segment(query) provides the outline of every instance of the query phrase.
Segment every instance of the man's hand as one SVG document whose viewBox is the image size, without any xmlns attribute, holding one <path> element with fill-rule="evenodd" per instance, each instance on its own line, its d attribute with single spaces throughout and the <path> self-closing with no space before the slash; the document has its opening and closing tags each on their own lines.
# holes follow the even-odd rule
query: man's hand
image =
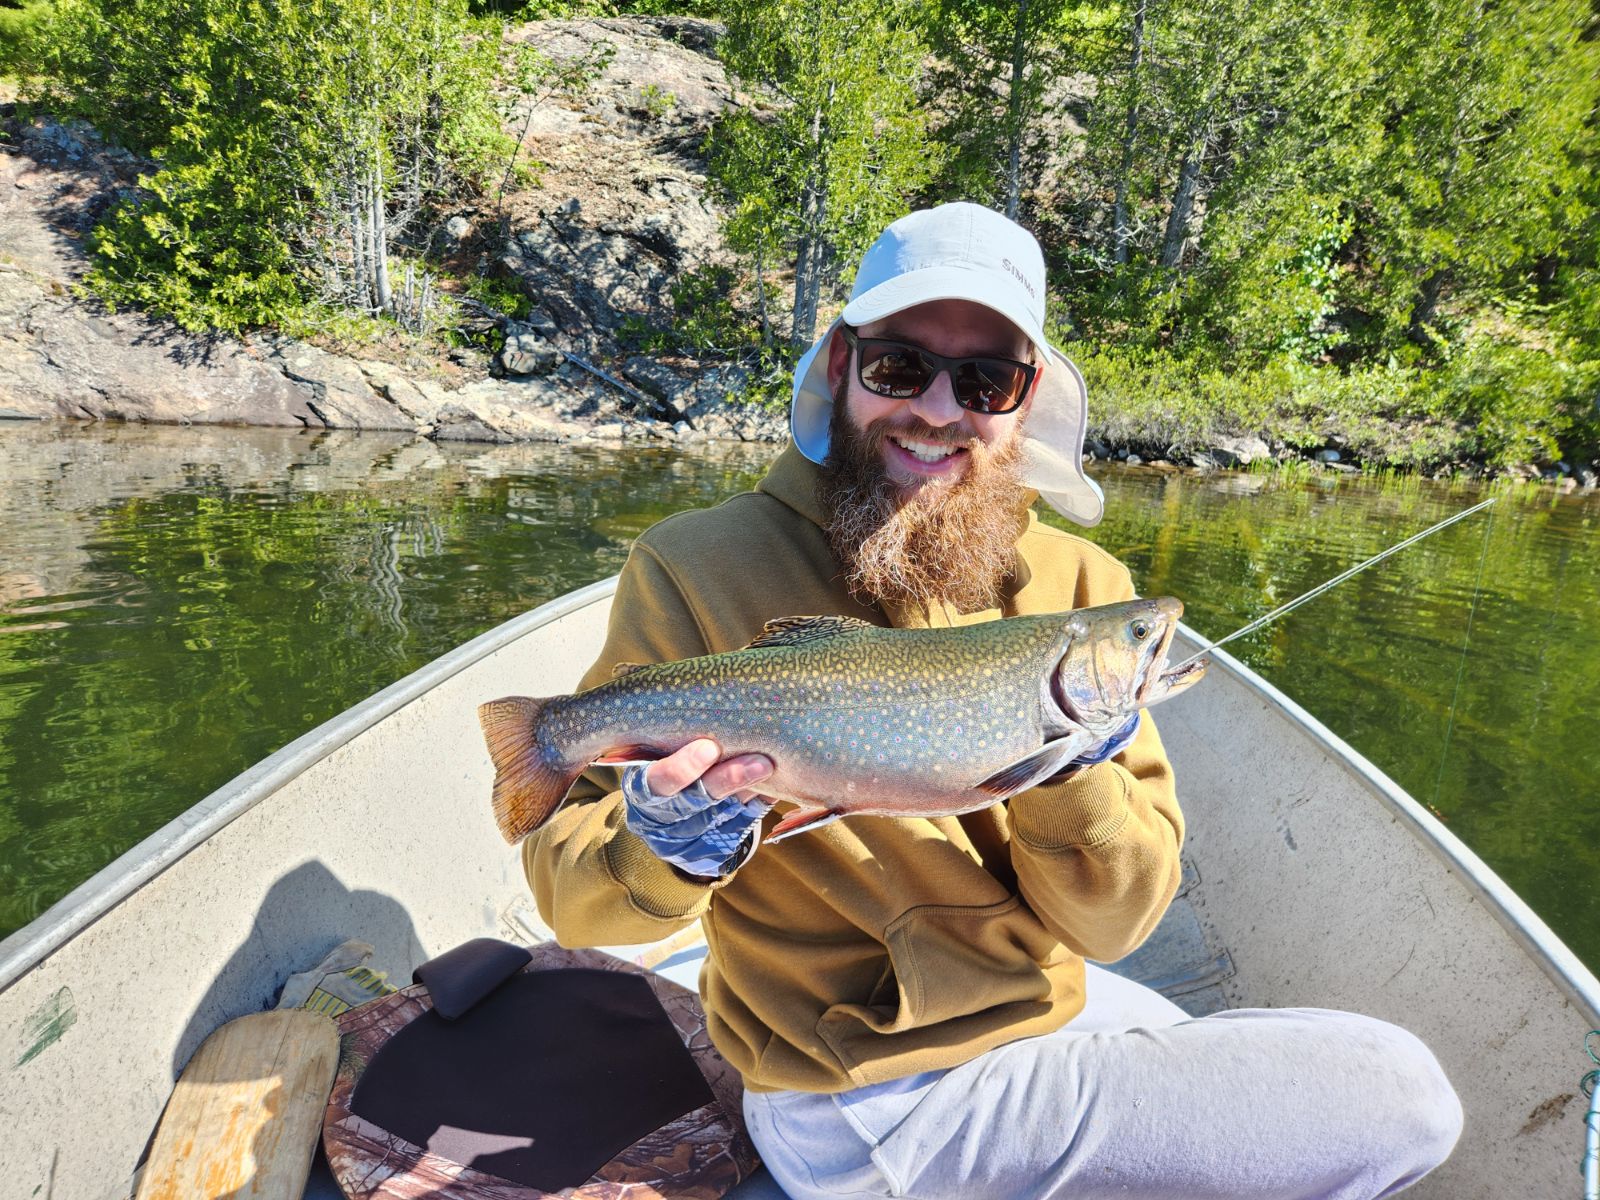
<svg viewBox="0 0 1600 1200">
<path fill-rule="evenodd" d="M 650 765 L 645 772 L 645 783 L 654 794 L 664 796 L 680 793 L 698 780 L 710 797 L 718 800 L 731 796 L 741 801 L 749 801 L 756 793 L 747 789 L 771 775 L 774 768 L 770 759 L 758 754 L 747 754 L 720 761 L 721 749 L 714 740 L 703 738 L 688 743 L 669 756 Z"/>
<path fill-rule="evenodd" d="M 1069 766 L 1078 768 L 1103 762 L 1121 753 L 1133 740 L 1137 733 L 1141 723 L 1142 711 L 1134 713 L 1121 727 L 1102 742 L 1075 758 Z"/>
<path fill-rule="evenodd" d="M 763 755 L 741 755 L 719 762 L 721 750 L 711 739 L 698 739 L 648 767 L 630 766 L 623 775 L 627 827 L 659 857 L 689 875 L 702 879 L 720 878 L 741 865 L 753 847 L 752 830 L 771 806 L 750 789 L 773 772 L 773 763 Z"/>
</svg>

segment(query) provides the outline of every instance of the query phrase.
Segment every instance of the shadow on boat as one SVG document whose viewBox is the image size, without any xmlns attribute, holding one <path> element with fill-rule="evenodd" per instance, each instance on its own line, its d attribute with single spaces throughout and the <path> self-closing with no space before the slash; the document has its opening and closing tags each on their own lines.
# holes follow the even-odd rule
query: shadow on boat
<svg viewBox="0 0 1600 1200">
<path fill-rule="evenodd" d="M 410 984 L 409 969 L 431 957 L 419 938 L 409 910 L 394 898 L 380 892 L 349 888 L 323 863 L 313 859 L 279 877 L 263 897 L 251 922 L 250 933 L 225 961 L 191 1015 L 173 1050 L 171 1073 L 174 1082 L 205 1038 L 223 1023 L 248 1013 L 273 1008 L 288 976 L 314 967 L 327 952 L 351 937 L 372 944 L 374 969 L 389 970 L 393 987 Z"/>
</svg>

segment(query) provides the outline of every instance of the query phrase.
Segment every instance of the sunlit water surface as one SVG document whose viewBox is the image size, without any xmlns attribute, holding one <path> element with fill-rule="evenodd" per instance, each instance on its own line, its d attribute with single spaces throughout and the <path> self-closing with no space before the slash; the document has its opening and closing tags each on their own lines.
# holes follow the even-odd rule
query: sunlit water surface
<svg viewBox="0 0 1600 1200">
<path fill-rule="evenodd" d="M 0 423 L 0 936 L 17 928 L 148 834 L 271 751 L 440 654 L 517 613 L 618 570 L 632 538 L 662 516 L 750 487 L 773 451 L 735 446 L 691 452 L 446 445 L 375 435 Z M 1527 489 L 1369 572 L 1231 649 L 1393 776 L 1491 864 L 1591 966 L 1600 967 L 1600 739 L 1594 716 L 1600 701 L 1600 500 Z M 1474 488 L 1343 476 L 1189 475 L 1109 467 L 1098 474 L 1108 496 L 1107 521 L 1090 535 L 1130 564 L 1142 593 L 1178 595 L 1199 632 L 1217 636 L 1480 497 Z"/>
</svg>

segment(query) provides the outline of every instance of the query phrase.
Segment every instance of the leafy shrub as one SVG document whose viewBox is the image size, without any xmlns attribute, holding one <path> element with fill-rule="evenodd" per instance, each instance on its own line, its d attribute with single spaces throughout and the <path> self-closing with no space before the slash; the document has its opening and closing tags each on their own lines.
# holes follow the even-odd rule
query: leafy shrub
<svg viewBox="0 0 1600 1200">
<path fill-rule="evenodd" d="M 623 333 L 632 347 L 645 353 L 730 356 L 744 355 L 758 345 L 761 337 L 748 315 L 739 309 L 736 298 L 742 282 L 739 273 L 727 265 L 710 264 L 690 269 L 679 276 L 670 289 L 672 316 L 666 328 L 654 325 L 641 315 L 633 314 L 624 319 Z"/>
<path fill-rule="evenodd" d="M 89 243 L 95 260 L 83 283 L 111 308 L 130 307 L 163 314 L 189 330 L 227 329 L 286 324 L 304 303 L 301 275 L 288 244 L 268 234 L 279 215 L 277 191 L 270 182 L 250 173 L 237 154 L 224 154 L 213 160 L 182 163 L 142 178 L 144 192 L 121 203 L 92 231 Z"/>
<path fill-rule="evenodd" d="M 52 0 L 16 0 L 16 2 L 0 3 L 0 77 L 23 71 L 25 64 L 25 48 L 39 26 L 48 18 Z"/>
<path fill-rule="evenodd" d="M 1217 437 L 1262 432 L 1273 427 L 1293 388 L 1293 377 L 1287 363 L 1279 362 L 1257 371 L 1230 371 L 1194 360 L 1180 358 L 1164 351 L 1134 346 L 1079 349 L 1072 356 L 1084 375 L 1089 395 L 1090 432 L 1119 444 L 1141 444 L 1181 453 L 1198 450 Z"/>
<path fill-rule="evenodd" d="M 1429 399 L 1434 409 L 1458 418 L 1469 425 L 1474 455 L 1497 467 L 1530 461 L 1550 462 L 1562 457 L 1564 445 L 1593 445 L 1595 434 L 1594 405 L 1600 389 L 1600 361 L 1578 359 L 1564 348 L 1540 349 L 1480 335 L 1472 337 L 1438 373 Z"/>
<path fill-rule="evenodd" d="M 527 316 L 532 310 L 531 299 L 518 283 L 495 277 L 476 275 L 467 280 L 464 290 L 465 295 L 496 313 L 519 319 Z"/>
<path fill-rule="evenodd" d="M 658 120 L 668 117 L 676 108 L 678 103 L 676 95 L 672 91 L 660 88 L 655 83 L 647 83 L 640 90 L 636 103 L 636 109 Z"/>
<path fill-rule="evenodd" d="M 1223 436 L 1253 434 L 1308 452 L 1335 442 L 1367 465 L 1427 469 L 1471 459 L 1499 467 L 1532 460 L 1548 462 L 1595 445 L 1600 424 L 1594 405 L 1600 386 L 1600 363 L 1479 335 L 1440 369 L 1390 363 L 1345 371 L 1330 365 L 1311 365 L 1285 354 L 1254 367 L 1225 369 L 1204 360 L 1138 346 L 1077 348 L 1074 355 L 1089 388 L 1090 433 L 1121 445 L 1140 445 L 1180 454 L 1199 450 Z"/>
</svg>

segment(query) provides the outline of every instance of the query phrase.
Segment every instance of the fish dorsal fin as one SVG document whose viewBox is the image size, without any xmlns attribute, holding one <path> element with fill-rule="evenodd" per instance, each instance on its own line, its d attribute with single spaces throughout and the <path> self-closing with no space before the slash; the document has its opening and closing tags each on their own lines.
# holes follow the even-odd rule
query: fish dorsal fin
<svg viewBox="0 0 1600 1200">
<path fill-rule="evenodd" d="M 749 649 L 782 646 L 794 646 L 829 639 L 858 629 L 875 628 L 868 622 L 845 616 L 790 616 L 767 622 L 761 633 L 744 648 Z"/>
<path fill-rule="evenodd" d="M 613 678 L 620 678 L 643 668 L 646 664 L 627 662 L 619 662 L 612 668 L 612 674 Z"/>
</svg>

